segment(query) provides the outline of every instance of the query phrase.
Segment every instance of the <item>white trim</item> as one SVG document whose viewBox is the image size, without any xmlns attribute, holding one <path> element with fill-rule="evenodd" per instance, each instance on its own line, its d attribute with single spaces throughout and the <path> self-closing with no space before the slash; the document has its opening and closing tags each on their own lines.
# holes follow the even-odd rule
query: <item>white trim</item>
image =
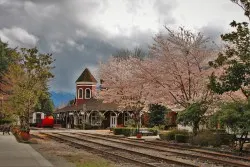
<svg viewBox="0 0 250 167">
<path fill-rule="evenodd" d="M 78 99 L 82 99 L 83 99 L 83 88 L 78 88 L 77 92 L 78 96 Z M 79 91 L 82 90 L 82 96 L 81 94 L 82 97 L 80 98 L 80 94 Z"/>
<path fill-rule="evenodd" d="M 88 84 L 92 85 L 96 85 L 98 83 L 92 82 L 76 82 L 76 84 L 86 84 L 84 85 Z"/>
<path fill-rule="evenodd" d="M 96 86 L 96 84 L 78 84 L 75 86 Z"/>
<path fill-rule="evenodd" d="M 92 95 L 91 89 L 89 88 L 85 88 L 85 99 L 90 99 Z M 88 89 L 90 92 L 90 97 L 88 98 L 86 97 L 87 93 L 86 92 Z"/>
</svg>

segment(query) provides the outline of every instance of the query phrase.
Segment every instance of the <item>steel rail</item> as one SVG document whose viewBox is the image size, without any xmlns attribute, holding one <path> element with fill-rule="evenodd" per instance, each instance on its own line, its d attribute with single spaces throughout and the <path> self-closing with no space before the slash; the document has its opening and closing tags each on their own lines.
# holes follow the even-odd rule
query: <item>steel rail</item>
<svg viewBox="0 0 250 167">
<path fill-rule="evenodd" d="M 149 142 L 145 143 L 146 142 L 136 142 L 132 140 L 119 141 L 119 139 L 115 138 L 111 139 L 106 137 L 98 137 L 102 135 L 94 136 L 97 134 L 81 133 L 72 133 L 72 134 L 94 138 L 101 139 L 118 143 L 123 144 L 132 145 L 130 146 L 135 146 L 148 149 L 153 149 L 153 150 L 169 152 L 181 155 L 182 156 L 186 156 L 192 158 L 192 159 L 197 158 L 204 160 L 208 160 L 222 164 L 230 165 L 230 166 L 234 165 L 239 166 L 246 167 L 250 166 L 250 164 L 247 164 L 235 161 L 229 160 L 231 161 L 223 160 L 216 157 L 220 156 L 222 158 L 230 158 L 236 160 L 242 160 L 246 161 L 250 163 L 250 160 L 246 158 L 242 157 L 235 156 L 231 155 L 216 153 L 213 154 L 212 152 L 203 151 L 192 149 L 185 149 L 187 151 L 198 153 L 204 153 L 199 155 L 191 154 L 180 152 L 178 151 L 183 150 L 183 149 L 176 148 L 171 146 L 171 147 L 169 148 L 174 149 L 177 151 L 169 150 L 165 150 L 167 149 L 161 146 L 161 148 L 158 147 L 158 148 L 154 146 L 160 146 Z M 207 156 L 205 155 L 203 154 L 207 154 Z"/>
<path fill-rule="evenodd" d="M 62 141 L 63 143 L 67 143 L 69 145 L 79 149 L 80 148 L 85 150 L 89 150 L 93 152 L 100 153 L 104 155 L 108 155 L 111 160 L 110 156 L 114 158 L 118 158 L 126 162 L 128 162 L 142 166 L 149 167 L 158 167 L 158 165 L 151 164 L 143 162 L 130 158 L 122 156 L 118 154 L 111 153 L 107 151 L 99 149 L 92 147 L 68 140 L 64 138 L 49 134 L 46 133 L 45 135 L 52 139 L 56 141 Z M 32 135 L 41 139 L 46 139 L 44 138 L 34 134 Z"/>
<path fill-rule="evenodd" d="M 112 146 L 96 142 L 91 141 L 77 137 L 73 136 L 66 135 L 61 133 L 52 133 L 54 134 L 61 135 L 59 136 L 67 137 L 73 139 L 80 140 L 78 141 L 83 141 L 91 143 L 98 145 L 105 146 L 103 147 L 108 147 L 116 150 L 118 149 L 123 151 L 128 152 L 132 154 L 136 154 L 141 156 L 150 158 L 161 162 L 163 161 L 167 163 L 171 163 L 168 165 L 172 164 L 175 164 L 183 166 L 187 166 L 198 167 L 199 165 L 192 164 L 171 159 L 172 158 L 166 157 L 160 157 L 144 153 L 139 152 L 137 151 L 133 151 L 128 149 Z M 50 136 L 53 134 L 43 133 L 41 134 L 50 135 Z"/>
</svg>

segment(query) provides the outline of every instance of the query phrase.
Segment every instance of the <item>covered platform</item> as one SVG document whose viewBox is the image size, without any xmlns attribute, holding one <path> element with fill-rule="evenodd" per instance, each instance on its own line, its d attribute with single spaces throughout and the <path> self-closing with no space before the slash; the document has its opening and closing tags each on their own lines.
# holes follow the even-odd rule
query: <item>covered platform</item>
<svg viewBox="0 0 250 167">
<path fill-rule="evenodd" d="M 88 124 L 94 127 L 98 127 L 102 129 L 105 129 L 115 127 L 119 127 L 126 126 L 126 122 L 130 119 L 132 119 L 134 115 L 133 111 L 124 111 L 118 110 L 118 106 L 116 104 L 110 103 L 103 103 L 102 100 L 93 99 L 89 99 L 86 103 L 79 105 L 75 105 L 67 106 L 63 108 L 56 111 L 55 112 L 55 122 L 56 124 L 60 124 L 62 128 L 78 128 L 82 125 L 84 124 Z M 140 112 L 140 118 L 143 114 L 143 112 Z"/>
</svg>

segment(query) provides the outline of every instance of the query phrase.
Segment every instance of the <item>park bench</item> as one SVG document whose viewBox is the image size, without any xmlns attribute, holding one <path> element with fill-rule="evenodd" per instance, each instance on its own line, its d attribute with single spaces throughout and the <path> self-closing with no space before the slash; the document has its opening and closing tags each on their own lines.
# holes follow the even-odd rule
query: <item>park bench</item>
<svg viewBox="0 0 250 167">
<path fill-rule="evenodd" d="M 153 135 L 153 132 L 152 132 L 147 129 L 139 129 L 139 133 L 146 136 Z"/>
<path fill-rule="evenodd" d="M 250 137 L 246 138 L 246 143 L 250 143 L 250 138 L 248 138 Z M 239 141 L 241 139 L 238 137 L 237 136 L 236 141 Z"/>
</svg>

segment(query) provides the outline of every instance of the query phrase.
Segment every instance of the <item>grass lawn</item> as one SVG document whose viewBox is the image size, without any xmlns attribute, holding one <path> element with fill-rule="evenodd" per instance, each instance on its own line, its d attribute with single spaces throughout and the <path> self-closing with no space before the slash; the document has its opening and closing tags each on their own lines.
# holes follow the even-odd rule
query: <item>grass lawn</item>
<svg viewBox="0 0 250 167">
<path fill-rule="evenodd" d="M 56 142 L 52 140 L 48 140 L 32 139 L 38 144 L 32 144 L 32 147 L 38 151 L 55 166 L 62 167 L 74 167 L 72 166 L 81 167 L 115 167 L 113 166 L 119 167 L 113 162 L 105 159 L 99 156 L 85 151 L 80 149 L 77 149 L 71 146 L 66 145 L 62 143 Z"/>
<path fill-rule="evenodd" d="M 87 154 L 82 155 L 80 154 L 73 154 L 71 155 L 65 155 L 64 158 L 70 162 L 76 164 L 76 167 L 114 167 L 114 164 L 111 162 L 102 158 L 92 154 L 93 155 Z"/>
</svg>

